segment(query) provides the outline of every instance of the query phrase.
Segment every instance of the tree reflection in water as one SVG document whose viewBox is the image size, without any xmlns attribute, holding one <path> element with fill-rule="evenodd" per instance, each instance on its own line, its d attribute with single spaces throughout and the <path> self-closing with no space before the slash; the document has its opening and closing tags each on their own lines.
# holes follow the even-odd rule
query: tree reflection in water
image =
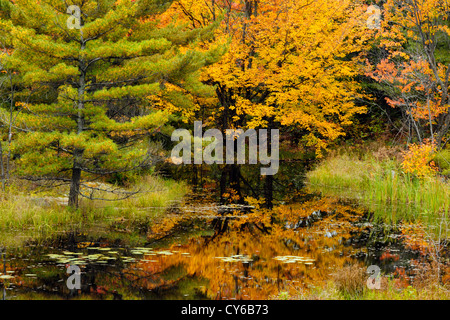
<svg viewBox="0 0 450 320">
<path fill-rule="evenodd" d="M 123 275 L 146 290 L 172 286 L 182 278 L 189 277 L 205 280 L 208 285 L 201 288 L 203 294 L 212 299 L 266 299 L 282 291 L 294 294 L 300 289 L 318 285 L 323 281 L 328 279 L 332 271 L 349 263 L 358 263 L 351 257 L 355 249 L 344 244 L 354 233 L 360 231 L 353 223 L 363 218 L 364 211 L 340 203 L 334 199 L 321 199 L 299 204 L 283 205 L 270 210 L 258 208 L 258 202 L 253 200 L 257 208 L 246 214 L 239 211 L 222 215 L 214 220 L 216 228 L 215 235 L 191 238 L 186 244 L 174 245 L 169 248 L 171 254 L 147 255 Z M 180 279 L 163 280 L 162 274 L 175 268 L 184 270 Z M 210 216 L 214 213 L 202 211 L 176 219 L 179 224 L 182 220 L 202 216 Z M 172 216 L 163 225 L 176 225 Z M 227 227 L 217 224 L 217 220 L 227 221 Z"/>
</svg>

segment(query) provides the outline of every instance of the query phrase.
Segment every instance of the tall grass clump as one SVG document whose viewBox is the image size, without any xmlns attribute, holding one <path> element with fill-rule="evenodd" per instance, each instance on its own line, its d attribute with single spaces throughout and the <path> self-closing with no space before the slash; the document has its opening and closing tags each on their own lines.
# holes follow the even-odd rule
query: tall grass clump
<svg viewBox="0 0 450 320">
<path fill-rule="evenodd" d="M 337 196 L 359 200 L 375 213 L 375 217 L 395 222 L 401 219 L 411 220 L 420 219 L 432 223 L 436 222 L 434 219 L 443 215 L 448 219 L 448 214 L 450 207 L 450 184 L 438 175 L 419 178 L 413 174 L 404 172 L 400 162 L 395 159 L 378 159 L 370 153 L 360 156 L 349 153 L 333 155 L 322 162 L 314 169 L 307 173 L 307 182 L 312 190 Z"/>
<path fill-rule="evenodd" d="M 102 225 L 106 228 L 119 219 L 125 219 L 133 223 L 145 220 L 147 223 L 151 223 L 152 219 L 161 214 L 176 201 L 180 201 L 189 190 L 187 183 L 165 179 L 155 176 L 141 176 L 135 184 L 123 190 L 126 191 L 140 190 L 135 195 L 123 200 L 117 200 L 117 194 L 99 191 L 94 194 L 94 198 L 102 198 L 106 200 L 97 200 L 81 199 L 79 209 L 72 209 L 67 206 L 67 191 L 64 187 L 41 189 L 19 181 L 10 185 L 6 191 L 0 191 L 0 246 L 19 245 L 27 240 L 51 236 L 59 232 L 84 229 L 97 225 Z M 102 184 L 113 190 L 117 190 L 118 186 Z"/>
<path fill-rule="evenodd" d="M 49 205 L 41 203 L 37 200 L 34 201 L 28 197 L 18 195 L 0 202 L 0 230 L 22 230 L 32 228 L 48 229 L 54 226 L 64 224 L 64 225 L 76 223 L 82 221 L 80 212 L 78 211 L 71 212 L 62 206 L 55 204 Z"/>
<path fill-rule="evenodd" d="M 116 195 L 106 192 L 97 192 L 95 195 L 96 198 L 102 198 L 106 200 L 91 200 L 83 199 L 80 206 L 87 211 L 91 211 L 100 208 L 107 211 L 111 216 L 118 216 L 129 219 L 145 219 L 162 213 L 175 202 L 180 201 L 190 190 L 189 186 L 185 182 L 166 179 L 153 175 L 147 175 L 137 179 L 133 185 L 128 191 L 137 191 L 137 193 L 130 197 L 122 200 L 118 200 Z"/>
<path fill-rule="evenodd" d="M 43 238 L 53 235 L 63 230 L 79 228 L 82 225 L 94 221 L 87 221 L 80 210 L 71 210 L 57 203 L 49 203 L 36 196 L 28 196 L 24 193 L 5 194 L 4 191 L 0 205 L 0 247 L 20 246 L 27 241 L 32 239 Z"/>
<path fill-rule="evenodd" d="M 299 287 L 297 292 L 287 297 L 288 299 L 297 300 L 399 300 L 448 300 L 450 292 L 450 283 L 447 281 L 440 281 L 434 276 L 433 271 L 426 267 L 419 267 L 416 272 L 416 276 L 411 281 L 401 275 L 391 274 L 380 274 L 380 289 L 371 289 L 367 286 L 367 282 L 369 275 L 366 267 L 354 264 L 336 269 L 329 279 L 323 283 L 307 289 Z M 276 298 L 281 299 L 280 295 Z"/>
</svg>

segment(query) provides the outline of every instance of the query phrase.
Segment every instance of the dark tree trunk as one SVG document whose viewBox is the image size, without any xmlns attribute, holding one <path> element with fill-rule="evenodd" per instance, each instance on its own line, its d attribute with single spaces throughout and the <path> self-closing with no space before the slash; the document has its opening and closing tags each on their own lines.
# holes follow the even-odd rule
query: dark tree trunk
<svg viewBox="0 0 450 320">
<path fill-rule="evenodd" d="M 193 184 L 194 188 L 197 188 L 198 186 L 198 174 L 197 165 L 193 164 L 192 165 L 192 186 Z"/>
<path fill-rule="evenodd" d="M 273 208 L 273 176 L 269 175 L 267 175 L 265 179 L 264 190 L 265 204 L 266 208 L 271 209 Z"/>
<path fill-rule="evenodd" d="M 220 183 L 220 204 L 224 204 L 225 202 L 223 196 L 226 190 L 226 186 L 227 178 L 226 180 L 227 174 L 228 165 L 224 165 L 221 172 Z"/>
<path fill-rule="evenodd" d="M 81 174 L 81 169 L 75 159 L 74 164 L 72 170 L 72 176 L 70 185 L 69 198 L 68 204 L 69 206 L 74 208 L 78 208 L 78 197 L 80 188 Z"/>
<path fill-rule="evenodd" d="M 231 188 L 236 191 L 236 193 L 239 197 L 238 203 L 243 204 L 244 201 L 242 196 L 240 184 L 240 166 L 236 164 L 232 164 L 231 166 L 230 164 L 229 177 L 229 182 L 230 188 Z"/>
<path fill-rule="evenodd" d="M 273 181 L 274 179 L 272 175 L 268 175 L 265 177 L 264 190 L 265 204 L 266 208 L 271 209 L 273 208 Z M 271 134 L 271 130 L 274 126 L 273 119 L 272 117 L 268 122 L 268 130 L 269 134 Z M 272 151 L 271 138 L 269 138 L 267 142 L 268 149 L 272 155 Z"/>
</svg>

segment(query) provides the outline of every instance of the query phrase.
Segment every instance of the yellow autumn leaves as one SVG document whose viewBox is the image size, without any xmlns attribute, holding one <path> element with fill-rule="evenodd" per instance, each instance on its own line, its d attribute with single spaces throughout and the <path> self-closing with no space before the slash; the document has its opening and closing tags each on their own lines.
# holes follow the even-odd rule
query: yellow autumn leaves
<svg viewBox="0 0 450 320">
<path fill-rule="evenodd" d="M 404 159 L 401 165 L 403 170 L 407 173 L 411 173 L 421 178 L 432 176 L 436 174 L 438 170 L 433 161 L 433 155 L 436 150 L 435 145 L 428 141 L 428 142 L 421 144 L 411 144 L 408 150 L 404 152 Z"/>
</svg>

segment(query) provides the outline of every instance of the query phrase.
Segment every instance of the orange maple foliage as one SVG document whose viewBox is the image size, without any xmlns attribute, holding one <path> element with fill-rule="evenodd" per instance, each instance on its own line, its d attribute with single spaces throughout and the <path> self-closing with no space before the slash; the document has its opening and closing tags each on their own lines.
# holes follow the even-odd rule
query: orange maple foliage
<svg viewBox="0 0 450 320">
<path fill-rule="evenodd" d="M 230 40 L 229 50 L 220 62 L 205 69 L 202 75 L 203 82 L 216 85 L 216 106 L 210 106 L 209 116 L 206 122 L 210 124 L 219 122 L 226 127 L 244 127 L 253 128 L 270 126 L 272 122 L 285 126 L 292 126 L 306 131 L 303 140 L 306 145 L 315 148 L 319 156 L 329 142 L 344 134 L 343 127 L 352 123 L 352 116 L 365 111 L 365 107 L 355 106 L 355 98 L 362 97 L 358 83 L 352 79 L 360 72 L 356 59 L 343 59 L 352 54 L 358 53 L 366 44 L 372 33 L 364 24 L 366 18 L 364 5 L 356 5 L 354 1 L 341 1 L 338 5 L 331 1 L 281 0 L 229 1 L 204 1 L 180 0 L 175 3 L 174 10 L 182 13 L 187 21 L 194 27 L 205 25 L 222 17 L 221 27 L 217 31 L 216 40 L 223 42 Z"/>
<path fill-rule="evenodd" d="M 375 63 L 367 69 L 366 74 L 385 86 L 389 96 L 386 100 L 390 106 L 402 109 L 407 116 L 407 121 L 412 124 L 413 131 L 419 141 L 429 138 L 440 148 L 450 127 L 450 100 L 449 89 L 450 67 L 448 59 L 448 48 L 447 44 L 450 38 L 450 29 L 448 25 L 448 13 L 450 9 L 448 1 L 432 0 L 388 0 L 383 6 L 383 20 L 377 38 L 383 51 L 382 56 L 375 59 Z"/>
</svg>

